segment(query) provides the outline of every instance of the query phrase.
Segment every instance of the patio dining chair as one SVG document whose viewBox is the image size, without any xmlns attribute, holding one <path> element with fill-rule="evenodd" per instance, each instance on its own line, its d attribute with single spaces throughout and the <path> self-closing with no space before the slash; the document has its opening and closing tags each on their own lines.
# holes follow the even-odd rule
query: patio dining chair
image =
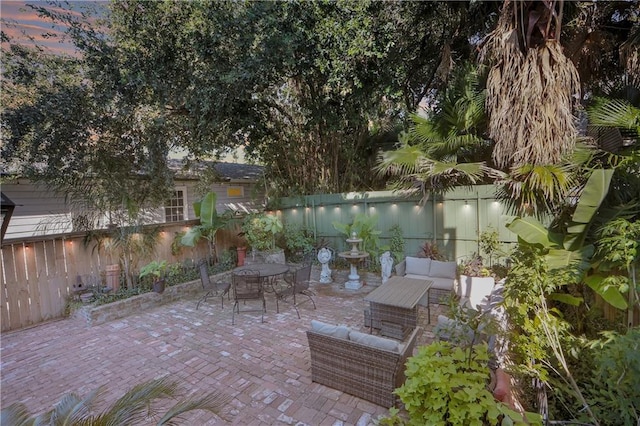
<svg viewBox="0 0 640 426">
<path fill-rule="evenodd" d="M 276 299 L 277 311 L 279 314 L 279 302 L 291 303 L 296 311 L 298 317 L 300 320 L 300 315 L 298 309 L 299 305 L 310 300 L 313 305 L 313 308 L 316 309 L 315 302 L 312 297 L 316 295 L 310 288 L 311 263 L 309 263 L 296 270 L 283 276 L 284 280 L 286 284 L 276 292 Z M 305 296 L 307 298 L 300 302 L 297 300 L 299 295 Z"/>
<path fill-rule="evenodd" d="M 196 309 L 198 309 L 200 304 L 206 301 L 208 297 L 220 297 L 222 308 L 224 308 L 224 296 L 226 295 L 229 301 L 230 299 L 229 293 L 231 285 L 229 282 L 223 282 L 219 281 L 212 283 L 210 279 L 208 268 L 206 261 L 202 261 L 198 266 L 202 285 L 205 293 L 197 302 Z"/>
<path fill-rule="evenodd" d="M 240 304 L 245 305 L 247 301 L 257 301 L 261 302 L 261 309 L 252 309 L 242 311 L 244 312 L 261 312 L 261 322 L 264 322 L 264 314 L 266 311 L 266 305 L 263 281 L 258 271 L 248 269 L 232 273 L 232 290 L 234 301 L 232 316 L 232 325 L 235 325 L 235 314 L 240 312 Z"/>
</svg>

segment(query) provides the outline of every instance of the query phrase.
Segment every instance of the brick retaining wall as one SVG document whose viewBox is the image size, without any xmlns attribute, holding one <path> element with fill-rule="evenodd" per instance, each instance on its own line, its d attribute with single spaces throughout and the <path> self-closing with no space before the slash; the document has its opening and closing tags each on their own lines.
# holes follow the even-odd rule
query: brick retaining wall
<svg viewBox="0 0 640 426">
<path fill-rule="evenodd" d="M 73 318 L 84 322 L 89 327 L 129 316 L 129 315 L 162 305 L 173 302 L 184 297 L 190 297 L 202 292 L 203 290 L 201 281 L 199 279 L 171 286 L 167 286 L 162 294 L 151 292 L 142 294 L 107 304 L 97 306 L 91 305 L 82 306 L 73 313 Z M 210 277 L 213 282 L 227 278 L 230 279 L 230 272 L 226 272 Z"/>
</svg>

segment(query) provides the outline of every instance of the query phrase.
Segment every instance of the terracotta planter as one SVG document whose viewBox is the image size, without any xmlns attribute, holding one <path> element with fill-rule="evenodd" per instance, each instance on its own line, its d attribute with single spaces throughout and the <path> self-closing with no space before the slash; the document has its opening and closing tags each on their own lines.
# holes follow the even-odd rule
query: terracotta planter
<svg viewBox="0 0 640 426">
<path fill-rule="evenodd" d="M 243 266 L 245 262 L 246 254 L 246 247 L 237 247 L 237 266 Z"/>
</svg>

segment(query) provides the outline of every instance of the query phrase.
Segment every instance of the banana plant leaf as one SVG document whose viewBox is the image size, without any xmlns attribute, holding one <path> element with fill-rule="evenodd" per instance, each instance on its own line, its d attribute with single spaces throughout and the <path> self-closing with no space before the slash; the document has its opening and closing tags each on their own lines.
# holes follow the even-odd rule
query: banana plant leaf
<svg viewBox="0 0 640 426">
<path fill-rule="evenodd" d="M 562 293 L 551 293 L 548 297 L 550 298 L 549 299 L 557 301 L 574 306 L 578 306 L 582 303 L 584 299 L 581 297 L 576 297 L 568 294 Z"/>
<path fill-rule="evenodd" d="M 194 247 L 201 238 L 213 239 L 217 230 L 225 226 L 226 221 L 217 214 L 216 206 L 217 194 L 209 191 L 201 201 L 197 201 L 193 203 L 194 211 L 196 215 L 200 218 L 200 224 L 191 228 L 180 240 L 181 244 L 185 246 Z"/>
<path fill-rule="evenodd" d="M 568 228 L 569 234 L 565 240 L 564 245 L 569 250 L 578 248 L 583 243 L 586 233 L 589 224 L 592 220 L 608 192 L 614 169 L 594 169 L 587 182 L 581 195 L 572 218 L 572 222 Z"/>
<path fill-rule="evenodd" d="M 550 269 L 559 269 L 572 266 L 577 268 L 581 271 L 586 271 L 591 267 L 590 260 L 594 253 L 594 247 L 590 245 L 577 250 L 550 249 L 546 257 L 547 263 Z"/>
<path fill-rule="evenodd" d="M 622 310 L 627 309 L 628 305 L 623 294 L 614 286 L 605 287 L 604 280 L 605 282 L 605 277 L 597 274 L 588 277 L 584 280 L 586 284 L 602 297 L 607 302 L 618 309 Z"/>
<path fill-rule="evenodd" d="M 536 219 L 532 217 L 526 217 L 522 218 L 516 218 L 507 225 L 507 228 L 518 235 L 518 238 L 532 245 L 540 245 L 545 248 L 559 247 L 562 243 L 562 238 L 559 234 L 555 234 L 551 232 L 541 223 Z"/>
</svg>

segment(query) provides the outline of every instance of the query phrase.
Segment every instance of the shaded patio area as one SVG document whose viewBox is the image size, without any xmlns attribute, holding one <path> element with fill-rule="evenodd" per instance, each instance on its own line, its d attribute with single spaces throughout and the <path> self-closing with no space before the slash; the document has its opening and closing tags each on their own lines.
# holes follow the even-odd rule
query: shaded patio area
<svg viewBox="0 0 640 426">
<path fill-rule="evenodd" d="M 337 425 L 367 425 L 381 414 L 387 414 L 387 409 L 311 381 L 309 350 L 305 333 L 313 318 L 325 322 L 363 328 L 364 296 L 379 284 L 370 274 L 367 285 L 356 291 L 343 289 L 340 275 L 333 284 L 317 284 L 319 271 L 314 267 L 312 287 L 316 292 L 317 311 L 309 304 L 300 307 L 300 320 L 291 306 L 281 304 L 280 314 L 276 314 L 276 304 L 273 295 L 268 295 L 265 322 L 261 323 L 259 313 L 239 313 L 235 327 L 231 325 L 231 304 L 225 298 L 225 307 L 221 310 L 219 298 L 211 298 L 196 311 L 197 296 L 159 307 L 118 320 L 89 328 L 79 319 L 62 320 L 2 335 L 1 375 L 2 407 L 17 401 L 23 401 L 33 414 L 49 409 L 64 393 L 75 392 L 83 396 L 102 385 L 106 386 L 105 402 L 113 401 L 136 384 L 167 375 L 179 382 L 182 390 L 200 393 L 218 389 L 234 397 L 224 411 L 225 421 L 206 411 L 193 411 L 185 424 L 209 425 L 215 424 L 268 425 L 278 424 Z M 430 338 L 428 330 L 419 338 L 418 345 Z M 420 323 L 426 325 L 426 310 L 421 310 Z M 434 320 L 438 309 L 431 309 L 431 315 Z"/>
</svg>

